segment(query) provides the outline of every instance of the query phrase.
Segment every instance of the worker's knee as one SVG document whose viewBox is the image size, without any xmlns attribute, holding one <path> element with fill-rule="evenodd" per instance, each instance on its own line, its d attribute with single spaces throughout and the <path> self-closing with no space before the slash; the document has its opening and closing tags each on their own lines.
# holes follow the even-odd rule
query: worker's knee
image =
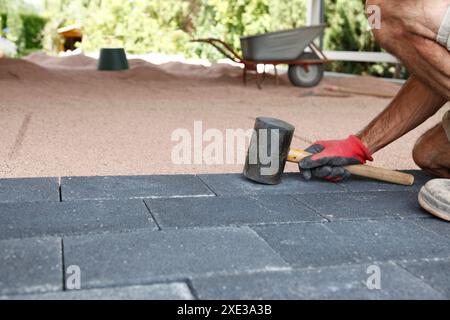
<svg viewBox="0 0 450 320">
<path fill-rule="evenodd" d="M 418 139 L 414 147 L 412 154 L 415 163 L 421 168 L 426 171 L 431 172 L 435 172 L 437 168 L 444 166 L 448 168 L 448 161 L 446 161 L 445 156 L 449 151 L 448 146 L 448 142 L 444 136 L 444 131 L 441 123 L 428 131 Z"/>
<path fill-rule="evenodd" d="M 431 156 L 426 152 L 430 149 L 429 148 L 426 144 L 419 140 L 414 147 L 412 154 L 414 162 L 415 162 L 417 166 L 419 166 L 422 170 L 429 171 L 433 168 L 433 161 Z"/>
</svg>

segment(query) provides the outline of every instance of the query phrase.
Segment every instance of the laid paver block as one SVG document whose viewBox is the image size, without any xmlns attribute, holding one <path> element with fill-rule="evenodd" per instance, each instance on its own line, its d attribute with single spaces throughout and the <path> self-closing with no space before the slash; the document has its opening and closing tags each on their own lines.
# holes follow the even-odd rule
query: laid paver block
<svg viewBox="0 0 450 320">
<path fill-rule="evenodd" d="M 413 174 L 415 178 L 415 182 L 413 186 L 406 186 L 383 182 L 355 176 L 353 176 L 348 180 L 341 183 L 346 189 L 352 192 L 380 191 L 412 191 L 416 192 L 428 181 L 434 178 L 423 171 L 415 170 L 407 170 L 402 172 Z"/>
<path fill-rule="evenodd" d="M 254 225 L 260 224 L 296 222 L 309 222 L 326 221 L 324 219 L 291 197 L 286 195 L 268 195 L 264 196 L 231 197 L 233 198 L 221 197 L 196 198 L 145 200 L 150 210 L 160 226 L 164 228 L 204 227 L 211 226 Z"/>
<path fill-rule="evenodd" d="M 297 199 L 315 210 L 320 214 L 331 221 L 338 220 L 359 220 L 393 218 L 428 218 L 431 216 L 419 207 L 417 197 L 417 193 L 413 192 L 354 192 L 356 193 L 332 194 L 300 195 L 295 196 Z"/>
<path fill-rule="evenodd" d="M 56 202 L 14 203 L 0 204 L 0 239 L 20 238 L 31 237 L 59 235 L 68 235 L 97 232 L 126 231 L 141 228 L 157 229 L 156 225 L 147 209 L 143 200 L 119 200 L 117 201 L 90 201 Z"/>
<path fill-rule="evenodd" d="M 181 230 L 136 232 L 130 233 L 95 235 L 76 237 L 69 237 L 64 239 L 64 257 L 66 265 L 76 265 L 80 267 L 83 279 L 82 284 L 83 288 L 123 285 L 132 285 L 163 280 L 184 279 L 189 275 L 228 272 L 236 272 L 250 270 L 261 270 L 277 268 L 286 268 L 287 264 L 259 237 L 250 228 L 235 228 L 187 229 Z"/>
<path fill-rule="evenodd" d="M 61 180 L 62 201 L 77 200 L 85 200 L 90 199 L 97 200 L 120 199 L 151 198 L 159 198 L 182 197 L 215 196 L 201 180 L 196 175 L 154 175 L 150 176 L 110 176 L 78 177 L 63 177 Z"/>
<path fill-rule="evenodd" d="M 305 267 L 338 265 L 349 263 L 354 263 L 353 252 L 346 249 L 345 244 L 339 236 L 331 231 L 323 224 L 301 224 L 262 226 L 252 227 L 256 232 L 289 263 L 294 266 Z"/>
<path fill-rule="evenodd" d="M 12 296 L 0 297 L 0 299 L 11 300 L 192 300 L 194 299 L 187 284 L 182 282 L 175 282 L 171 283 L 162 283 L 158 284 L 108 288 L 80 290 L 71 290 L 56 292 L 52 292 L 40 294 L 36 294 Z"/>
<path fill-rule="evenodd" d="M 369 265 L 359 265 L 326 267 L 317 269 L 308 269 L 278 272 L 233 275 L 227 276 L 218 276 L 193 279 L 193 286 L 200 299 L 246 299 L 250 300 L 261 299 L 350 299 L 444 299 L 443 295 L 401 268 L 391 263 L 376 264 L 379 269 L 380 275 L 379 289 L 369 289 L 367 285 L 368 277 L 374 273 L 367 273 Z"/>
<path fill-rule="evenodd" d="M 59 201 L 59 183 L 57 178 L 10 178 L 6 179 L 0 179 L 0 202 L 22 202 L 45 201 Z"/>
<path fill-rule="evenodd" d="M 257 183 L 249 180 L 241 174 L 214 174 L 198 175 L 217 195 L 222 196 L 258 195 L 273 194 L 303 194 L 318 193 L 339 192 L 343 192 L 346 190 L 339 184 L 326 182 L 321 180 L 307 181 L 301 178 L 300 174 L 296 173 L 287 173 L 283 175 L 282 183 L 278 185 L 266 185 Z"/>
<path fill-rule="evenodd" d="M 425 282 L 435 289 L 444 294 L 446 299 L 450 299 L 450 260 L 446 259 L 447 260 L 429 260 L 425 261 L 405 262 L 398 263 L 408 271 L 413 274 L 418 278 Z"/>
<path fill-rule="evenodd" d="M 450 257 L 450 241 L 433 233 L 423 229 L 411 222 L 404 220 L 387 219 L 375 221 L 356 221 L 334 222 L 322 224 L 265 226 L 261 227 L 252 227 L 287 261 L 293 265 L 303 267 L 327 266 L 352 263 L 365 263 L 371 261 L 381 261 L 428 258 L 445 258 Z"/>
<path fill-rule="evenodd" d="M 355 256 L 358 260 L 365 261 L 408 260 L 430 258 L 446 258 L 450 257 L 450 240 L 433 233 L 418 226 L 412 221 L 408 220 L 380 220 L 376 221 L 361 222 L 359 221 L 329 223 L 330 230 L 344 237 L 346 245 L 355 251 Z"/>
<path fill-rule="evenodd" d="M 63 281 L 61 247 L 61 240 L 57 238 L 44 238 L 40 239 L 24 239 L 6 240 L 0 241 L 0 296 L 19 293 L 29 293 L 62 290 Z"/>
<path fill-rule="evenodd" d="M 415 220 L 414 223 L 429 231 L 439 235 L 446 238 L 450 240 L 450 223 L 430 215 L 431 219 Z"/>
</svg>

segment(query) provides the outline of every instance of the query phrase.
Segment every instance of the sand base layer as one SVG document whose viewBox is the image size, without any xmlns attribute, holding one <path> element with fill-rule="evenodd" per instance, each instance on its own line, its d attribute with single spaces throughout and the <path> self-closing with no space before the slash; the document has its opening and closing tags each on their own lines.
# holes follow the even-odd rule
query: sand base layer
<svg viewBox="0 0 450 320">
<path fill-rule="evenodd" d="M 183 128 L 194 134 L 194 121 L 202 121 L 202 131 L 215 127 L 225 135 L 226 129 L 248 129 L 253 127 L 255 116 L 268 116 L 280 118 L 297 126 L 293 146 L 305 147 L 317 139 L 342 138 L 358 131 L 389 103 L 389 99 L 367 96 L 330 93 L 322 88 L 326 85 L 336 85 L 370 93 L 395 94 L 401 86 L 383 80 L 366 77 L 338 78 L 325 78 L 321 85 L 313 90 L 296 88 L 290 85 L 285 75 L 281 76 L 281 82 L 277 87 L 271 75 L 265 80 L 262 90 L 257 90 L 252 76 L 247 86 L 242 85 L 240 68 L 217 63 L 209 67 L 190 65 L 177 62 L 155 65 L 139 60 L 130 60 L 130 70 L 122 72 L 96 72 L 96 60 L 81 55 L 62 58 L 51 57 L 38 53 L 21 60 L 0 58 L 0 177 L 21 177 L 83 175 L 126 175 L 242 172 L 242 163 L 227 164 L 225 160 L 218 164 L 177 164 L 172 161 L 172 149 L 178 143 L 170 140 L 174 130 Z M 439 121 L 448 106 L 423 125 L 375 155 L 375 165 L 400 169 L 416 168 L 411 156 L 411 150 L 417 138 L 427 129 Z M 287 171 L 297 170 L 295 165 L 289 163 Z M 204 142 L 204 148 L 211 143 Z"/>
</svg>

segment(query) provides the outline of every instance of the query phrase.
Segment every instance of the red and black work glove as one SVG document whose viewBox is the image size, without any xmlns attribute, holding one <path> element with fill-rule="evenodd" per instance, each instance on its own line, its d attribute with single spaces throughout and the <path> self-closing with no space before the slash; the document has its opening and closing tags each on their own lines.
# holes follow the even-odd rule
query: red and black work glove
<svg viewBox="0 0 450 320">
<path fill-rule="evenodd" d="M 367 161 L 372 161 L 373 159 L 368 149 L 357 136 L 351 135 L 347 139 L 343 140 L 318 141 L 305 150 L 306 151 L 314 154 L 299 161 L 299 168 L 303 176 L 306 180 L 310 180 L 312 176 L 322 178 L 330 181 L 337 182 L 349 177 L 350 174 L 344 167 L 348 165 L 363 164 Z"/>
</svg>

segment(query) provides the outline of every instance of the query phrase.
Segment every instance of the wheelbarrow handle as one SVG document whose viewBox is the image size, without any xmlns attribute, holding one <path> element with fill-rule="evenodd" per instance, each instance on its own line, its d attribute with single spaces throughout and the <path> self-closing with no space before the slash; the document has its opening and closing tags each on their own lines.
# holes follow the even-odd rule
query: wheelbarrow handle
<svg viewBox="0 0 450 320">
<path fill-rule="evenodd" d="M 200 39 L 194 39 L 190 41 L 193 42 L 200 42 L 207 43 L 213 46 L 226 57 L 231 60 L 237 63 L 244 63 L 244 61 L 241 56 L 240 56 L 225 42 L 219 39 L 213 38 L 202 38 Z"/>
</svg>

